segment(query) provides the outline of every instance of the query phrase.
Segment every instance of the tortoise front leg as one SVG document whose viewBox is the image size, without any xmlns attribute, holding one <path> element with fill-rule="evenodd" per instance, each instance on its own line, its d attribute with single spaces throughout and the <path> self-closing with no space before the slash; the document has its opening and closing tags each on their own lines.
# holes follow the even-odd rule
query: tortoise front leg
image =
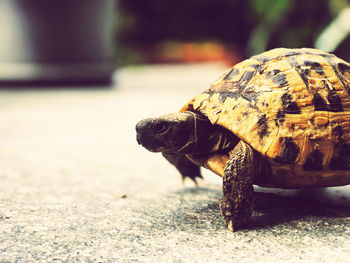
<svg viewBox="0 0 350 263">
<path fill-rule="evenodd" d="M 224 172 L 223 181 L 223 193 L 224 195 L 220 203 L 221 212 L 226 222 L 227 227 L 232 231 L 235 231 L 250 219 L 252 213 L 254 200 L 254 191 L 252 183 L 255 169 L 254 164 L 254 153 L 250 146 L 242 141 L 241 140 L 231 152 L 229 161 L 228 161 Z"/>
<path fill-rule="evenodd" d="M 183 154 L 163 153 L 162 154 L 169 162 L 175 166 L 182 176 L 183 181 L 186 177 L 192 178 L 191 179 L 195 182 L 196 186 L 197 184 L 196 178 L 203 178 L 201 175 L 199 166 L 195 164 L 191 161 Z"/>
</svg>

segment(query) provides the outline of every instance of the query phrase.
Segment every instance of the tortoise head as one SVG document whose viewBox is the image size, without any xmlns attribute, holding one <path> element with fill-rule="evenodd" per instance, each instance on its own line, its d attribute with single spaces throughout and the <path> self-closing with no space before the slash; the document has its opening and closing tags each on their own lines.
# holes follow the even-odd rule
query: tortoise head
<svg viewBox="0 0 350 263">
<path fill-rule="evenodd" d="M 157 118 L 150 118 L 142 120 L 136 124 L 137 142 L 152 152 L 164 152 L 173 153 L 180 152 L 195 142 L 195 117 L 193 113 L 187 112 L 181 113 L 170 113 Z"/>
</svg>

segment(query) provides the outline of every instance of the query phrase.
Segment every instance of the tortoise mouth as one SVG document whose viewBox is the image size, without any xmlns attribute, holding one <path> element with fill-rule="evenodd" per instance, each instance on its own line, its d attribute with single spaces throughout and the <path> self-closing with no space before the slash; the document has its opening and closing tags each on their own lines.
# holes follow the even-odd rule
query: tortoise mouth
<svg viewBox="0 0 350 263">
<path fill-rule="evenodd" d="M 159 141 L 154 138 L 146 136 L 143 136 L 139 134 L 138 133 L 136 138 L 138 143 L 138 144 L 143 146 L 145 148 L 151 152 L 161 152 L 165 149 L 164 148 Z"/>
<path fill-rule="evenodd" d="M 163 146 L 161 141 L 154 136 L 153 135 L 157 133 L 152 133 L 152 131 L 150 128 L 151 121 L 150 119 L 146 119 L 139 122 L 136 126 L 136 139 L 138 144 L 141 145 L 151 152 L 160 152 L 163 150 Z"/>
<path fill-rule="evenodd" d="M 141 137 L 138 133 L 136 136 L 137 143 L 140 145 L 142 145 Z"/>
</svg>

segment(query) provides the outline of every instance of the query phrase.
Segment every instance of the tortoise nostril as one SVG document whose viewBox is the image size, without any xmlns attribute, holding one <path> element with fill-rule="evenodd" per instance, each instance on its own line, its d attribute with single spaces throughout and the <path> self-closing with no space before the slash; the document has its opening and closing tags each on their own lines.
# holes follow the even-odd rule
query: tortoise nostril
<svg viewBox="0 0 350 263">
<path fill-rule="evenodd" d="M 143 120 L 142 120 L 137 123 L 135 129 L 136 127 L 136 131 L 138 134 L 144 131 L 144 130 L 148 125 L 148 124 L 150 121 L 150 119 L 145 119 Z"/>
<path fill-rule="evenodd" d="M 138 135 L 141 131 L 142 129 L 143 124 L 142 126 L 142 121 L 141 121 L 137 123 L 135 128 Z"/>
<path fill-rule="evenodd" d="M 145 121 L 143 120 L 137 123 L 135 127 L 136 131 L 136 139 L 138 144 L 141 145 L 142 145 L 142 140 L 141 136 L 143 132 L 145 125 Z"/>
</svg>

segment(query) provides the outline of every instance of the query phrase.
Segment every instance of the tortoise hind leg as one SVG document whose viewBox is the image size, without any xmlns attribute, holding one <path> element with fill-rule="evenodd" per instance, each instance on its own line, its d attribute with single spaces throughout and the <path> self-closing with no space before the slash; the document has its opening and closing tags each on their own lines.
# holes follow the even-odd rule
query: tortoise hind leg
<svg viewBox="0 0 350 263">
<path fill-rule="evenodd" d="M 220 203 L 221 212 L 226 222 L 226 224 L 231 231 L 235 231 L 248 221 L 250 218 L 252 213 L 254 200 L 254 191 L 252 183 L 255 169 L 254 162 L 254 153 L 250 146 L 241 141 L 240 141 L 230 153 L 230 158 L 225 169 L 223 179 L 223 193 L 224 195 Z"/>
<path fill-rule="evenodd" d="M 200 171 L 200 167 L 192 162 L 183 154 L 163 153 L 162 154 L 169 162 L 175 166 L 182 176 L 183 181 L 186 177 L 188 177 L 194 181 L 197 186 L 197 184 L 196 178 L 203 178 L 201 175 Z"/>
</svg>

